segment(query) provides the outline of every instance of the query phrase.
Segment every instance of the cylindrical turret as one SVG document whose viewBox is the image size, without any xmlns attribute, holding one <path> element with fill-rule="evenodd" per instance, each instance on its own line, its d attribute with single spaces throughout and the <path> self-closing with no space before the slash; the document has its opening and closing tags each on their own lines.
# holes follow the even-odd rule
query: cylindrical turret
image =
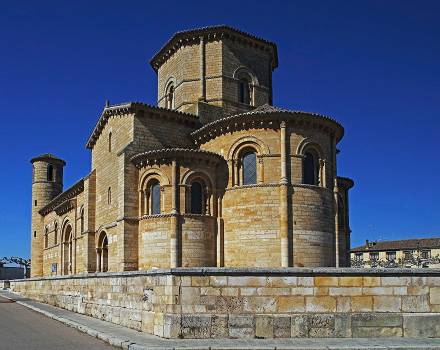
<svg viewBox="0 0 440 350">
<path fill-rule="evenodd" d="M 44 228 L 43 217 L 38 212 L 55 197 L 63 191 L 63 169 L 65 161 L 50 154 L 44 154 L 30 160 L 33 166 L 32 185 L 32 209 L 31 236 L 31 277 L 43 276 L 43 259 L 44 237 Z"/>
</svg>

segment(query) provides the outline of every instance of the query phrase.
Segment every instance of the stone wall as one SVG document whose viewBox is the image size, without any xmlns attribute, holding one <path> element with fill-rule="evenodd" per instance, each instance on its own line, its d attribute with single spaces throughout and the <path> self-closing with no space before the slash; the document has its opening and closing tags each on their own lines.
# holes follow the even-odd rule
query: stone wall
<svg viewBox="0 0 440 350">
<path fill-rule="evenodd" d="M 318 269 L 259 269 L 179 268 L 179 269 L 81 275 L 40 279 L 16 280 L 10 282 L 11 290 L 24 296 L 135 329 L 168 338 L 236 338 L 331 337 L 440 337 L 440 270 L 371 270 L 324 268 Z"/>
</svg>

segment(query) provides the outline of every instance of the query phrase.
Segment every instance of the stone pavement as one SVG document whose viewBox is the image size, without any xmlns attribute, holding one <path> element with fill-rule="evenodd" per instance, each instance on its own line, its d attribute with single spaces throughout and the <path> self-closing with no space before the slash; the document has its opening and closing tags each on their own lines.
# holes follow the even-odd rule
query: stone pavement
<svg viewBox="0 0 440 350">
<path fill-rule="evenodd" d="M 132 350 L 176 350 L 180 349 L 219 350 L 235 349 L 246 350 L 280 350 L 284 349 L 299 350 L 400 350 L 410 349 L 425 350 L 440 350 L 440 338 L 423 339 L 403 338 L 377 338 L 373 339 L 367 338 L 311 338 L 268 339 L 166 339 L 140 332 L 87 316 L 31 300 L 5 290 L 0 290 L 0 295 L 33 310 L 106 342 L 120 348 Z"/>
</svg>

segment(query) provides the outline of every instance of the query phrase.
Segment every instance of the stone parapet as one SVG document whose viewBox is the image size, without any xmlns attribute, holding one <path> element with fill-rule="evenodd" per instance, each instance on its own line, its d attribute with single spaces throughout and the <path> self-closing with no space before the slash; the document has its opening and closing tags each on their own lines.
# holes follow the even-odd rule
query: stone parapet
<svg viewBox="0 0 440 350">
<path fill-rule="evenodd" d="M 388 336 L 411 337 L 440 337 L 440 330 L 435 326 L 440 320 L 440 270 L 406 269 L 369 270 L 340 268 L 282 268 L 270 269 L 250 268 L 242 269 L 220 268 L 177 268 L 115 273 L 75 275 L 10 281 L 11 290 L 30 298 L 135 329 L 168 338 L 254 338 L 319 337 L 379 337 Z"/>
</svg>

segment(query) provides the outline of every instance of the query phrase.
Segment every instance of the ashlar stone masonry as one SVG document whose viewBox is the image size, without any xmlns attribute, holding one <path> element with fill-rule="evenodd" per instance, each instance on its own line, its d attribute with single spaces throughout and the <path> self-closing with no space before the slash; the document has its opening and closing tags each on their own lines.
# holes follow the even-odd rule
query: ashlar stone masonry
<svg viewBox="0 0 440 350">
<path fill-rule="evenodd" d="M 10 281 L 10 289 L 27 297 L 138 330 L 168 338 L 237 338 L 354 337 L 440 337 L 440 270 L 407 269 L 369 270 L 341 268 L 308 269 L 304 268 L 254 269 L 222 268 L 178 268 L 173 269 L 51 277 Z"/>
<path fill-rule="evenodd" d="M 150 63 L 157 74 L 158 97 L 156 106 L 133 102 L 105 106 L 87 142 L 87 148 L 91 150 L 91 171 L 71 187 L 63 191 L 63 170 L 65 161 L 49 153 L 33 158 L 32 209 L 32 277 L 54 276 L 101 272 L 115 272 L 184 267 L 292 267 L 349 266 L 350 232 L 348 214 L 348 192 L 354 181 L 337 175 L 337 145 L 343 136 L 343 127 L 333 119 L 319 114 L 282 109 L 272 106 L 272 72 L 278 65 L 277 47 L 274 43 L 226 26 L 215 26 L 176 33 L 153 58 Z"/>
</svg>

